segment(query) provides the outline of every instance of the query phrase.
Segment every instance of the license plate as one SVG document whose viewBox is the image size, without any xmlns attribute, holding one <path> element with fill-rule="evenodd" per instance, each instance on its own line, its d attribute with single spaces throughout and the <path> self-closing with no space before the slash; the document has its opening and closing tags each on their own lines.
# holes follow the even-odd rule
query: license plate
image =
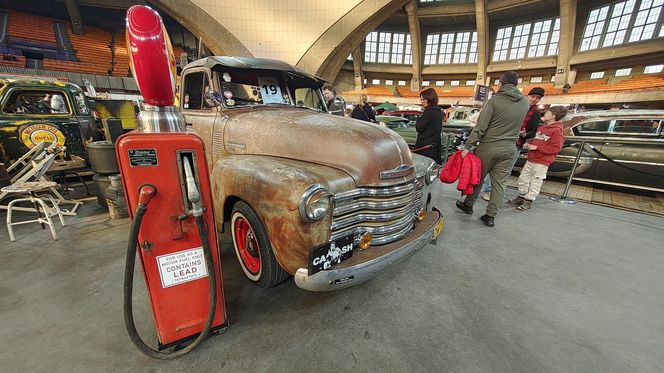
<svg viewBox="0 0 664 373">
<path fill-rule="evenodd" d="M 441 216 L 439 220 L 434 229 L 433 235 L 432 239 L 435 239 L 439 234 L 442 230 L 444 225 L 444 217 Z"/>
<path fill-rule="evenodd" d="M 308 270 L 310 276 L 322 270 L 328 269 L 344 260 L 352 257 L 353 251 L 353 235 L 349 234 L 334 241 L 332 241 L 317 247 L 311 250 L 309 256 L 309 266 Z"/>
</svg>

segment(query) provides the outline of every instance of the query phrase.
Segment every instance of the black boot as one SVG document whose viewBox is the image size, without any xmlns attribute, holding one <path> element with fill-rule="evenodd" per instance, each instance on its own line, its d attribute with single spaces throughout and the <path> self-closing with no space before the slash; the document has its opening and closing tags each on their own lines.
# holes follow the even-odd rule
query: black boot
<svg viewBox="0 0 664 373">
<path fill-rule="evenodd" d="M 472 205 L 469 205 L 464 201 L 457 200 L 456 203 L 456 207 L 463 211 L 464 213 L 469 214 L 469 215 L 473 213 L 473 209 Z"/>
<path fill-rule="evenodd" d="M 486 215 L 482 215 L 480 218 L 485 225 L 491 227 L 493 227 L 495 224 L 494 219 L 495 218 L 490 216 L 485 214 Z"/>
</svg>

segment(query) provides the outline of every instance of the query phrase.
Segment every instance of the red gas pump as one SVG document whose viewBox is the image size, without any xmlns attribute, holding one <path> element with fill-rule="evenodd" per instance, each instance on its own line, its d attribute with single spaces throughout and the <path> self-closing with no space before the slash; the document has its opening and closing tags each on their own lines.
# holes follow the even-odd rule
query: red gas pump
<svg viewBox="0 0 664 373">
<path fill-rule="evenodd" d="M 220 260 L 213 214 L 213 207 L 203 143 L 193 130 L 186 129 L 184 118 L 173 104 L 175 95 L 175 63 L 171 45 L 160 16 L 149 7 L 136 5 L 127 10 L 127 43 L 131 67 L 145 101 L 138 116 L 138 126 L 136 130 L 122 136 L 116 141 L 116 151 L 132 222 L 125 269 L 124 300 L 125 323 L 132 342 L 144 353 L 154 358 L 167 359 L 181 356 L 196 348 L 209 333 L 227 327 L 222 288 Z M 132 309 L 133 276 L 136 251 L 140 258 L 160 345 L 155 349 L 146 345 L 137 333 L 134 324 Z M 169 353 L 163 351 L 171 347 L 179 347 L 192 340 L 185 348 Z"/>
</svg>

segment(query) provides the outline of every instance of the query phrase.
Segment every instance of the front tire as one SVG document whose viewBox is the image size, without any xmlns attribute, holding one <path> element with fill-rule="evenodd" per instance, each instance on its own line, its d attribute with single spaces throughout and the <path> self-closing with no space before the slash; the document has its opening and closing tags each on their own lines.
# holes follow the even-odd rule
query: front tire
<svg viewBox="0 0 664 373">
<path fill-rule="evenodd" d="M 245 275 L 253 282 L 263 288 L 268 288 L 273 287 L 284 281 L 288 277 L 288 273 L 280 266 L 275 257 L 264 225 L 257 213 L 249 205 L 242 201 L 235 203 L 231 216 L 231 234 L 236 255 Z"/>
</svg>

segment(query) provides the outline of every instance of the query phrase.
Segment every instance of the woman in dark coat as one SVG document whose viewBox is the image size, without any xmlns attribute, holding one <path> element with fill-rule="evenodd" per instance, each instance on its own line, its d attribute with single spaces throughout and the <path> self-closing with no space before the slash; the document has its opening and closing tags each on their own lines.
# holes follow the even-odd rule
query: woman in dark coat
<svg viewBox="0 0 664 373">
<path fill-rule="evenodd" d="M 428 157 L 441 164 L 441 142 L 442 120 L 443 117 L 441 109 L 438 105 L 438 96 L 433 88 L 424 89 L 420 94 L 420 101 L 424 109 L 422 115 L 417 119 L 416 124 L 417 137 L 414 152 L 421 155 Z"/>
<path fill-rule="evenodd" d="M 367 103 L 368 97 L 364 94 L 360 94 L 360 100 L 359 104 L 355 106 L 351 114 L 352 118 L 361 120 L 366 121 L 375 122 L 375 114 L 372 108 Z"/>
</svg>

